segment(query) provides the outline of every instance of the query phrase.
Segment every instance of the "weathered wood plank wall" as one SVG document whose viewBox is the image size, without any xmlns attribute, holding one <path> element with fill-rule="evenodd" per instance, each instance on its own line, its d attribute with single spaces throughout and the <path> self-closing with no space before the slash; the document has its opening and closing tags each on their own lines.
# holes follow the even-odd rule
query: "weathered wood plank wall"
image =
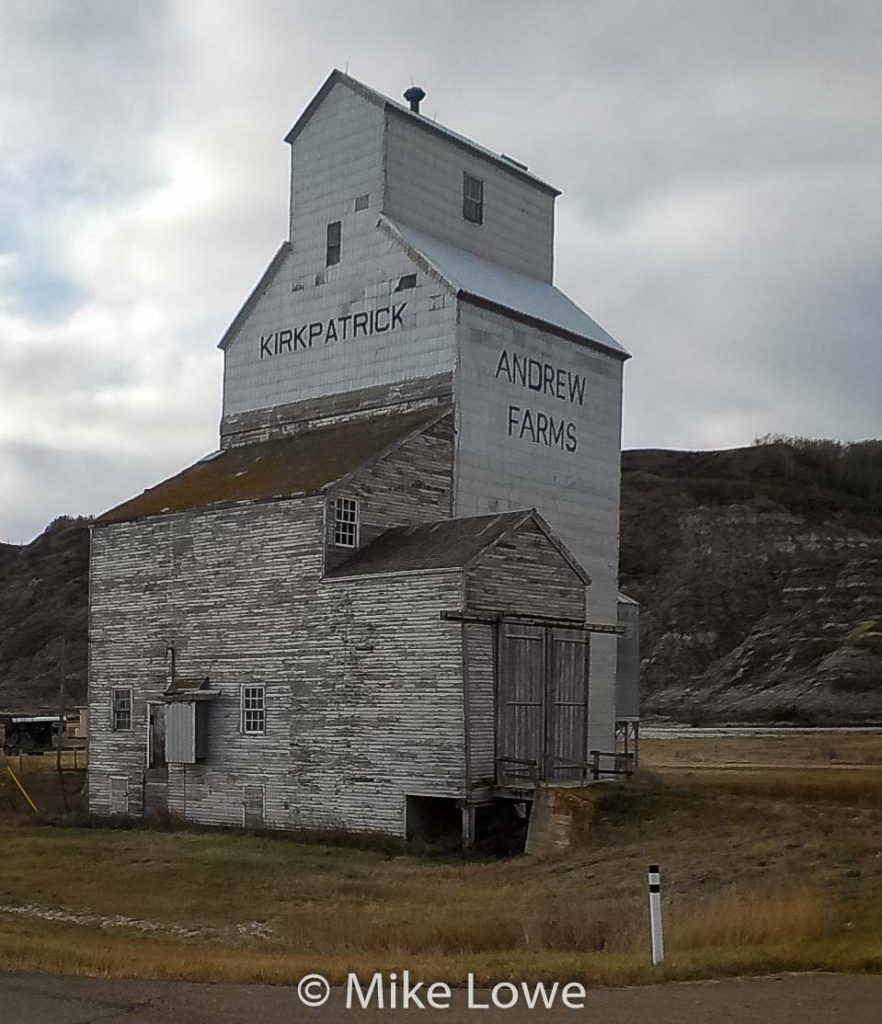
<svg viewBox="0 0 882 1024">
<path fill-rule="evenodd" d="M 333 542 L 333 507 L 335 497 L 340 496 L 358 499 L 360 511 L 360 546 L 365 546 L 389 528 L 410 525 L 450 517 L 453 499 L 453 417 L 452 413 L 421 433 L 410 438 L 372 465 L 363 468 L 337 486 L 329 489 L 328 496 L 326 572 L 331 570 L 353 554 L 352 549 L 336 547 Z"/>
<path fill-rule="evenodd" d="M 492 611 L 514 614 L 562 618 L 584 621 L 585 609 L 585 586 L 566 560 L 534 522 L 529 522 L 482 554 L 469 571 L 467 578 L 466 605 L 471 612 Z"/>
</svg>

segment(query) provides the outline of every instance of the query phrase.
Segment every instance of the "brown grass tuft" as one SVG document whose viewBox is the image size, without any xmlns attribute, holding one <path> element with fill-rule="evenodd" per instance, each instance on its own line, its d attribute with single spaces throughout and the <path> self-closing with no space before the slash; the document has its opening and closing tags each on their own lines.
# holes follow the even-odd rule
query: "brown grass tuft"
<svg viewBox="0 0 882 1024">
<path fill-rule="evenodd" d="M 674 905 L 669 910 L 669 945 L 672 952 L 722 947 L 743 947 L 755 944 L 772 944 L 792 947 L 836 930 L 841 924 L 839 912 L 829 895 L 805 892 L 774 893 L 758 891 L 744 894 L 733 893 L 687 908 Z"/>
</svg>

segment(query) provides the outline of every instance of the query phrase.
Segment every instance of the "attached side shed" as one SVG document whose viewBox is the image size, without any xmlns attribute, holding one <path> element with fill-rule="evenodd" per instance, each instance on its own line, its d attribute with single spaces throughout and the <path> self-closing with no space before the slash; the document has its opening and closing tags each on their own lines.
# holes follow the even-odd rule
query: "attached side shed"
<svg viewBox="0 0 882 1024">
<path fill-rule="evenodd" d="M 630 767 L 636 766 L 639 760 L 640 692 L 640 647 L 639 642 L 640 604 L 620 591 L 618 595 L 617 608 L 618 623 L 621 631 L 618 640 L 616 687 L 616 739 L 618 752 L 631 759 Z"/>
<path fill-rule="evenodd" d="M 324 641 L 330 645 L 328 664 L 337 665 L 349 715 L 356 693 L 361 772 L 401 795 L 405 812 L 416 797 L 454 799 L 465 814 L 465 835 L 473 826 L 473 808 L 493 801 L 512 774 L 527 786 L 541 779 L 571 779 L 587 759 L 588 641 L 585 620 L 586 575 L 535 510 L 444 521 L 391 530 L 327 575 L 323 587 L 327 622 L 335 624 Z"/>
</svg>

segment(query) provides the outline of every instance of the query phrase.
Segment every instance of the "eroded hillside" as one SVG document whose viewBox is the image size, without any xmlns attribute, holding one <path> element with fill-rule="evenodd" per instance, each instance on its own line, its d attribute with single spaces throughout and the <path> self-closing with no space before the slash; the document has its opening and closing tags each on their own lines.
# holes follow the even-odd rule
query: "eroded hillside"
<svg viewBox="0 0 882 1024">
<path fill-rule="evenodd" d="M 57 710 L 61 674 L 62 636 L 66 636 L 66 702 L 69 706 L 84 703 L 86 694 L 86 668 L 89 534 L 87 521 L 62 517 L 57 519 L 35 540 L 24 546 L 0 545 L 0 710 Z"/>
<path fill-rule="evenodd" d="M 736 721 L 835 724 L 882 721 L 882 441 L 846 447 L 827 442 L 796 441 L 718 452 L 631 451 L 623 455 L 622 587 L 642 603 L 643 690 L 645 712 L 698 723 Z M 88 523 L 62 517 L 26 547 L 0 545 L 0 709 L 57 708 L 62 633 L 67 636 L 68 704 L 85 701 L 88 550 Z"/>
<path fill-rule="evenodd" d="M 797 441 L 719 452 L 631 451 L 623 456 L 622 586 L 643 604 L 642 629 L 644 711 L 698 723 L 725 721 L 783 721 L 812 724 L 882 721 L 882 442 L 851 446 Z"/>
</svg>

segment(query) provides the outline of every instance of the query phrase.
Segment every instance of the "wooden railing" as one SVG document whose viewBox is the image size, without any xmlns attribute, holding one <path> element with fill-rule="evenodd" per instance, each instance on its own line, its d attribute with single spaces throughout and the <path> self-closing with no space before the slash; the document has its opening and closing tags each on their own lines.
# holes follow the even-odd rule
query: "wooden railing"
<svg viewBox="0 0 882 1024">
<path fill-rule="evenodd" d="M 633 753 L 609 752 L 589 750 L 592 777 L 595 781 L 602 775 L 620 775 L 631 776 L 635 770 L 635 757 Z M 601 758 L 608 758 L 613 760 L 615 767 L 611 768 L 601 768 Z"/>
<path fill-rule="evenodd" d="M 539 762 L 535 760 L 506 757 L 500 757 L 496 759 L 498 784 L 502 786 L 514 786 L 528 782 L 534 786 L 540 781 L 540 767 Z M 519 766 L 521 771 L 508 771 L 506 766 Z"/>
<path fill-rule="evenodd" d="M 632 775 L 635 770 L 635 757 L 632 753 L 610 752 L 590 750 L 588 761 L 579 761 L 553 756 L 549 758 L 549 778 L 543 780 L 540 762 L 535 760 L 506 757 L 496 758 L 498 785 L 512 787 L 526 783 L 534 786 L 541 781 L 555 782 L 576 781 L 586 785 L 589 780 L 598 781 L 601 776 Z M 578 777 L 570 779 L 555 779 L 555 769 L 568 769 L 578 771 Z M 602 759 L 610 759 L 613 763 L 613 767 L 602 767 Z"/>
</svg>

